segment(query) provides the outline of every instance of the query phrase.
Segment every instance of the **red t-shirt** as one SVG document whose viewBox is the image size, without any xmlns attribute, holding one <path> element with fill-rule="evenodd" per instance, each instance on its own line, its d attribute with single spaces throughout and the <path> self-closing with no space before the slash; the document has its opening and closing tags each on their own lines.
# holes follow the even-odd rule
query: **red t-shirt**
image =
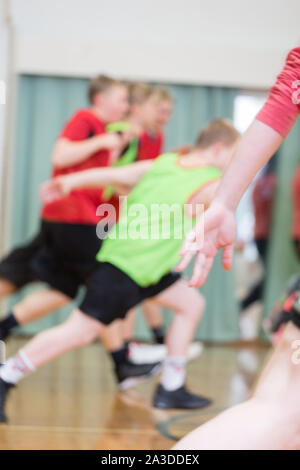
<svg viewBox="0 0 300 470">
<path fill-rule="evenodd" d="M 292 185 L 292 196 L 293 210 L 292 233 L 292 237 L 295 239 L 300 240 L 300 165 L 297 169 L 293 178 Z"/>
<path fill-rule="evenodd" d="M 88 225 L 94 225 L 98 223 L 99 218 L 96 214 L 96 209 L 102 202 L 102 189 L 80 189 L 72 191 L 69 195 L 65 197 L 47 204 L 42 208 L 41 217 L 46 220 L 68 223 L 74 223 Z M 74 114 L 66 124 L 61 132 L 60 137 L 66 138 L 72 141 L 81 141 L 97 135 L 105 134 L 105 125 L 90 109 L 81 109 Z M 65 168 L 53 169 L 52 176 L 63 175 L 93 168 L 104 167 L 109 166 L 109 151 L 105 150 L 100 150 L 87 158 L 83 161 L 75 165 Z"/>
<path fill-rule="evenodd" d="M 268 99 L 262 109 L 258 114 L 256 118 L 267 125 L 272 128 L 284 137 L 287 136 L 294 124 L 300 112 L 300 47 L 297 47 L 288 54 L 285 65 L 282 71 L 278 76 L 275 84 L 271 90 Z"/>
<path fill-rule="evenodd" d="M 260 176 L 257 180 L 254 187 L 252 195 L 254 207 L 255 223 L 254 234 L 255 232 L 255 239 L 267 239 L 269 235 L 271 227 L 272 217 L 272 212 L 275 193 L 276 183 L 276 177 L 274 173 L 271 173 Z"/>
<path fill-rule="evenodd" d="M 158 133 L 153 136 L 146 132 L 144 132 L 139 139 L 138 153 L 137 160 L 145 160 L 154 159 L 158 157 L 162 153 L 164 142 L 164 137 L 162 133 Z"/>
</svg>

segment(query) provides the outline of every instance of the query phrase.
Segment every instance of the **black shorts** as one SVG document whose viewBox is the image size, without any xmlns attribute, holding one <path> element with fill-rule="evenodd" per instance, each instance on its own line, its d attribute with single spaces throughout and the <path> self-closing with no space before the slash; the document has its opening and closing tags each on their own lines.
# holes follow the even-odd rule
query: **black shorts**
<svg viewBox="0 0 300 470">
<path fill-rule="evenodd" d="M 86 283 L 89 277 L 97 266 L 96 255 L 100 248 L 101 242 L 96 234 L 96 226 L 92 225 L 71 224 L 55 222 L 42 221 L 40 231 L 32 242 L 11 252 L 0 264 L 0 276 L 9 280 L 19 288 L 33 281 L 39 280 L 48 284 L 71 298 L 75 297 L 80 286 Z"/>
<path fill-rule="evenodd" d="M 38 235 L 25 245 L 18 247 L 13 250 L 5 257 L 0 260 L 0 278 L 3 278 L 9 281 L 18 289 L 36 280 L 31 268 L 31 261 L 39 250 L 42 245 L 42 235 L 40 231 Z"/>
<path fill-rule="evenodd" d="M 98 262 L 98 266 L 88 282 L 85 297 L 79 308 L 82 312 L 90 316 L 107 325 L 115 320 L 124 318 L 129 310 L 142 302 L 148 298 L 154 297 L 180 279 L 180 274 L 173 272 L 169 273 L 162 277 L 158 283 L 145 287 L 140 286 L 125 273 L 110 263 L 102 262 Z"/>
</svg>

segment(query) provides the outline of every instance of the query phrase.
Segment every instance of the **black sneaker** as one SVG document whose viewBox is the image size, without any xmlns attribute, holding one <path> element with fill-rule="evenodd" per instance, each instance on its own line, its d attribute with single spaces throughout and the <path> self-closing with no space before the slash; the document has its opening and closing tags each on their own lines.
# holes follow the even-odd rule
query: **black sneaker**
<svg viewBox="0 0 300 470">
<path fill-rule="evenodd" d="M 160 372 L 161 368 L 161 363 L 157 362 L 148 364 L 134 364 L 127 360 L 119 364 L 115 369 L 115 373 L 117 377 L 118 384 L 120 389 L 126 389 L 131 387 L 142 381 L 152 377 Z"/>
<path fill-rule="evenodd" d="M 157 408 L 166 409 L 193 409 L 202 408 L 208 406 L 212 403 L 212 400 L 191 393 L 183 386 L 173 391 L 168 391 L 160 384 L 157 388 L 153 398 L 153 406 Z"/>
<path fill-rule="evenodd" d="M 0 341 L 5 341 L 10 335 L 10 331 L 6 328 L 0 327 Z"/>
<path fill-rule="evenodd" d="M 6 400 L 9 390 L 15 386 L 16 385 L 12 384 L 6 382 L 0 378 L 0 423 L 5 423 L 7 422 L 7 418 L 5 412 L 5 404 Z"/>
</svg>

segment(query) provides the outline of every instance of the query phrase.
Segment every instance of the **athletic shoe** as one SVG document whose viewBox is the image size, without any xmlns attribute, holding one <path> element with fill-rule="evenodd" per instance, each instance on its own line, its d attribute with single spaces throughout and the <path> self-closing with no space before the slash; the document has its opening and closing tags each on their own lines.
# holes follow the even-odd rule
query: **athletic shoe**
<svg viewBox="0 0 300 470">
<path fill-rule="evenodd" d="M 148 379 L 156 375 L 160 372 L 161 368 L 161 363 L 157 362 L 149 364 L 135 364 L 127 360 L 127 361 L 121 363 L 115 368 L 115 372 L 117 379 L 119 388 L 123 390 L 127 389 L 134 386 L 138 383 Z"/>
<path fill-rule="evenodd" d="M 157 408 L 166 409 L 197 409 L 209 406 L 212 402 L 210 399 L 196 395 L 191 393 L 183 386 L 173 391 L 168 391 L 160 384 L 157 388 L 153 400 L 153 406 Z"/>
<path fill-rule="evenodd" d="M 129 357 L 130 361 L 136 364 L 146 364 L 156 362 L 161 362 L 166 358 L 167 354 L 167 349 L 165 345 L 153 344 L 153 345 L 137 343 L 138 342 L 130 342 L 129 347 Z M 193 360 L 201 354 L 203 350 L 203 344 L 200 342 L 194 342 L 189 346 L 188 353 L 187 361 Z"/>
<path fill-rule="evenodd" d="M 300 290 L 300 275 L 294 275 L 288 282 L 286 287 L 282 293 L 279 299 L 275 304 L 270 315 L 265 319 L 263 324 L 266 331 L 271 333 L 277 332 L 282 324 L 289 321 L 286 315 L 289 311 L 291 307 L 290 299 L 293 299 L 293 294 Z"/>
<path fill-rule="evenodd" d="M 7 396 L 11 388 L 15 387 L 15 385 L 6 382 L 0 378 L 0 423 L 5 423 L 7 422 L 7 418 L 5 412 L 5 404 Z"/>
</svg>

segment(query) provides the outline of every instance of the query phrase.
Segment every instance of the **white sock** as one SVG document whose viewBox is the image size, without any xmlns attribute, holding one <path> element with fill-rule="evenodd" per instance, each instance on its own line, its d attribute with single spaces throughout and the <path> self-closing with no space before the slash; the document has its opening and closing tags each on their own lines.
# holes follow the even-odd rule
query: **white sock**
<svg viewBox="0 0 300 470">
<path fill-rule="evenodd" d="M 173 391 L 183 386 L 185 382 L 186 368 L 186 357 L 178 356 L 168 356 L 165 361 L 164 364 L 161 379 L 161 384 L 165 389 L 169 391 Z"/>
<path fill-rule="evenodd" d="M 15 384 L 21 380 L 22 378 L 35 370 L 35 368 L 24 352 L 23 350 L 19 350 L 17 354 L 6 361 L 6 362 L 0 369 L 0 377 L 6 382 L 10 383 Z"/>
</svg>

